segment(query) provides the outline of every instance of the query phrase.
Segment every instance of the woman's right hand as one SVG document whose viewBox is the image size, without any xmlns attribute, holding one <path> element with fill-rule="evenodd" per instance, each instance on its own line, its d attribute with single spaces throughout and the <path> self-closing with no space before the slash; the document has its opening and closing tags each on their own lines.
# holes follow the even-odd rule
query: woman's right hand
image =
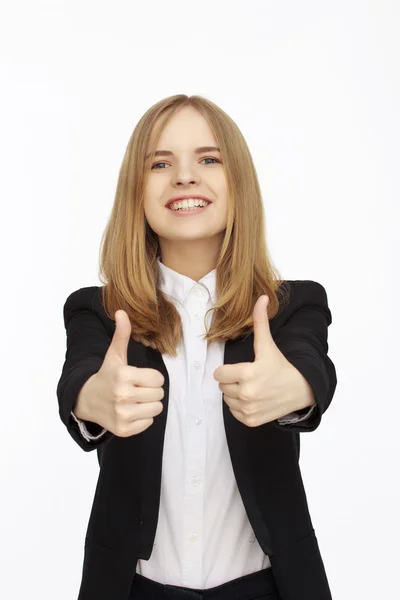
<svg viewBox="0 0 400 600">
<path fill-rule="evenodd" d="M 131 325 L 128 315 L 123 309 L 115 311 L 116 328 L 110 345 L 107 351 L 100 370 L 89 378 L 81 388 L 73 411 L 78 418 L 96 423 L 120 437 L 128 437 L 140 433 L 152 425 L 155 416 L 161 413 L 163 409 L 163 404 L 161 400 L 164 396 L 164 377 L 159 371 L 148 368 L 140 368 L 128 365 L 127 356 L 127 350 L 131 332 Z"/>
</svg>

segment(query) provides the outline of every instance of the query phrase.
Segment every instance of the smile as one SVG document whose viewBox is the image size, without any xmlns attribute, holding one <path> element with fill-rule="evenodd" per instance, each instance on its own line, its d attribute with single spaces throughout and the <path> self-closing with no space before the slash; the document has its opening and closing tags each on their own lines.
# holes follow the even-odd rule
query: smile
<svg viewBox="0 0 400 600">
<path fill-rule="evenodd" d="M 210 203 L 203 207 L 186 208 L 177 210 L 175 210 L 168 208 L 168 210 L 178 216 L 187 216 L 197 214 L 206 210 L 211 203 Z"/>
</svg>

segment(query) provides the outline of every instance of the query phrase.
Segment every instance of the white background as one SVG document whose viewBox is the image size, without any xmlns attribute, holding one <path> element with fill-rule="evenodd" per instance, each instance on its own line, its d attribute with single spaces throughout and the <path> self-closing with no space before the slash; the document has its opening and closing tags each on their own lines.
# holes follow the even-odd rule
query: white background
<svg viewBox="0 0 400 600">
<path fill-rule="evenodd" d="M 399 597 L 399 394 L 398 372 L 399 228 L 400 46 L 400 11 L 398 1 L 315 0 L 219 2 L 163 1 L 17 1 L 1 3 L 0 48 L 1 255 L 2 371 L 0 596 L 9 600 L 76 600 L 81 578 L 84 538 L 98 474 L 97 452 L 84 453 L 72 439 L 59 418 L 56 390 L 65 356 L 65 333 L 61 310 L 68 294 L 82 286 L 100 285 L 97 275 L 100 239 L 112 206 L 119 169 L 129 137 L 143 113 L 162 98 L 179 93 L 204 95 L 222 107 L 238 124 L 248 143 L 257 168 L 265 204 L 268 244 L 274 261 L 285 279 L 313 279 L 325 286 L 333 318 L 329 331 L 329 353 L 337 368 L 338 384 L 332 404 L 316 432 L 301 434 L 301 466 L 313 522 L 335 600 L 373 600 Z"/>
</svg>

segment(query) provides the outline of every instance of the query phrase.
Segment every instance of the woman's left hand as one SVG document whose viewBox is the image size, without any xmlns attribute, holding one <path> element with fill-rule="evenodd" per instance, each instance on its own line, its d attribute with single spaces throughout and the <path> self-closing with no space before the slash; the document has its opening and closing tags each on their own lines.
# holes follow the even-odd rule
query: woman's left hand
<svg viewBox="0 0 400 600">
<path fill-rule="evenodd" d="M 224 364 L 214 371 L 214 379 L 219 382 L 219 388 L 223 393 L 224 399 L 233 415 L 244 424 L 250 427 L 256 427 L 282 417 L 292 412 L 306 408 L 315 404 L 314 396 L 310 385 L 300 372 L 289 362 L 275 344 L 270 329 L 267 309 L 269 300 L 267 295 L 261 295 L 254 306 L 253 316 L 254 322 L 254 346 L 255 360 L 251 363 Z"/>
</svg>

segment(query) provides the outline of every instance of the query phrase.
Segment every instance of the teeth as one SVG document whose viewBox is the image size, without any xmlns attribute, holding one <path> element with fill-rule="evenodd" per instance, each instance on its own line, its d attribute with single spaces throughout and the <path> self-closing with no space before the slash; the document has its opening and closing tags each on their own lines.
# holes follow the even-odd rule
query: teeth
<svg viewBox="0 0 400 600">
<path fill-rule="evenodd" d="M 176 210 L 179 208 L 188 209 L 203 206 L 207 206 L 205 205 L 210 204 L 206 201 L 198 199 L 189 199 L 187 200 L 179 201 L 172 204 L 171 207 L 172 210 Z"/>
</svg>

